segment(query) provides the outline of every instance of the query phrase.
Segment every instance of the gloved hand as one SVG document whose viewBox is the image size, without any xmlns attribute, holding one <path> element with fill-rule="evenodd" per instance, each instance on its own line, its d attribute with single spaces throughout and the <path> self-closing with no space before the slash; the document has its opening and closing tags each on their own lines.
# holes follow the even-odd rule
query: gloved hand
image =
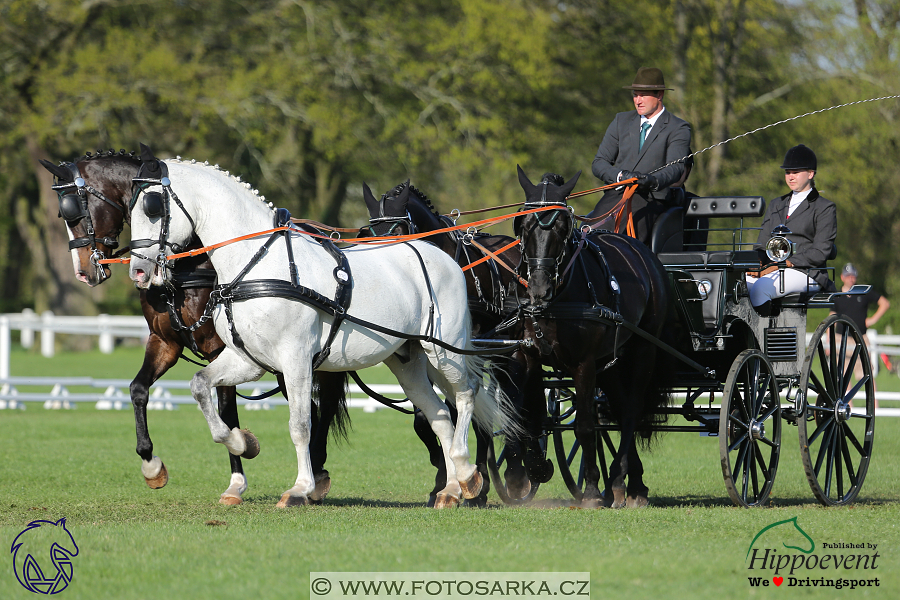
<svg viewBox="0 0 900 600">
<path fill-rule="evenodd" d="M 657 191 L 659 188 L 659 183 L 657 178 L 653 175 L 636 173 L 635 176 L 638 176 L 638 192 L 644 194 Z"/>
<path fill-rule="evenodd" d="M 629 179 L 636 178 L 641 179 L 639 178 L 646 176 L 642 173 L 638 172 L 626 171 L 622 171 L 620 176 L 619 181 L 623 181 Z"/>
</svg>

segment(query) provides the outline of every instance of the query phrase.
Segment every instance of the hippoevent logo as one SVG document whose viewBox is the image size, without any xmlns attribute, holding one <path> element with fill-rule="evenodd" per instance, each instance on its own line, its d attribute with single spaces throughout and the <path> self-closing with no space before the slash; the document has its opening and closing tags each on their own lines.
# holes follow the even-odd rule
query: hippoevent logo
<svg viewBox="0 0 900 600">
<path fill-rule="evenodd" d="M 881 586 L 877 572 L 880 555 L 877 551 L 877 544 L 866 541 L 852 542 L 822 542 L 818 544 L 797 522 L 797 516 L 765 526 L 752 540 L 746 554 L 746 567 L 751 573 L 748 577 L 749 587 L 816 587 L 837 589 Z"/>
<path fill-rule="evenodd" d="M 66 519 L 62 518 L 56 522 L 43 520 L 32 521 L 13 541 L 11 549 L 16 577 L 22 586 L 32 592 L 42 594 L 57 594 L 66 588 L 73 578 L 73 567 L 72 558 L 78 555 L 78 548 L 71 534 L 66 527 Z"/>
</svg>

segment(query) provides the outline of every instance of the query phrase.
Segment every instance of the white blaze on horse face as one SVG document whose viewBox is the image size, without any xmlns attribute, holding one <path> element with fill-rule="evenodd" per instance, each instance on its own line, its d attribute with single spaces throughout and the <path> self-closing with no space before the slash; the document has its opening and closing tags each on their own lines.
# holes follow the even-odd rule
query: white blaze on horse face
<svg viewBox="0 0 900 600">
<path fill-rule="evenodd" d="M 92 287 L 97 284 L 92 284 L 88 279 L 85 270 L 81 268 L 81 263 L 78 249 L 71 249 L 70 251 L 72 258 L 75 275 L 77 280 L 87 284 Z M 67 223 L 65 225 L 67 234 L 69 241 L 73 241 L 75 238 L 74 233 Z"/>
</svg>

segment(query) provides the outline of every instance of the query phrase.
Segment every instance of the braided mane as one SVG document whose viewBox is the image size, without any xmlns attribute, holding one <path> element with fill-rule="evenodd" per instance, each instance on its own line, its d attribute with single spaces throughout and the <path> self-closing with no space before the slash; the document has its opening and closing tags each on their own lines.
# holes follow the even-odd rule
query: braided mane
<svg viewBox="0 0 900 600">
<path fill-rule="evenodd" d="M 434 216 L 439 218 L 442 216 L 424 192 L 421 191 L 410 183 L 409 188 Z M 397 197 L 402 191 L 405 184 L 398 184 L 387 193 L 392 197 Z"/>
</svg>

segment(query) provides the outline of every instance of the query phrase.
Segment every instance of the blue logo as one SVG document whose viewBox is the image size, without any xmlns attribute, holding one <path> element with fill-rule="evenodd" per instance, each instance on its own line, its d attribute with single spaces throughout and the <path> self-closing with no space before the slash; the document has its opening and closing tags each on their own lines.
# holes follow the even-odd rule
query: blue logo
<svg viewBox="0 0 900 600">
<path fill-rule="evenodd" d="M 32 592 L 42 594 L 57 594 L 66 588 L 73 578 L 72 558 L 78 555 L 78 548 L 71 534 L 66 528 L 65 517 L 56 522 L 43 520 L 32 521 L 13 541 L 11 549 L 16 577 L 22 586 Z"/>
</svg>

